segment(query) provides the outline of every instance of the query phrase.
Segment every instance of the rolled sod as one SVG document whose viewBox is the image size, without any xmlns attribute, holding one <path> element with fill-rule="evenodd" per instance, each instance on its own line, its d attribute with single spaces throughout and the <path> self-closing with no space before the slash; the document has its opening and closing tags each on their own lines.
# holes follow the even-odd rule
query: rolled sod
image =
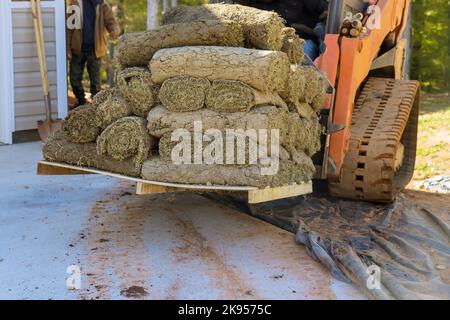
<svg viewBox="0 0 450 320">
<path fill-rule="evenodd" d="M 120 119 L 131 115 L 133 110 L 117 89 L 107 89 L 102 91 L 94 97 L 94 105 L 96 106 L 95 113 L 95 120 L 97 125 L 103 129 L 104 129 L 114 122 Z"/>
<path fill-rule="evenodd" d="M 323 80 L 322 75 L 318 72 L 316 68 L 312 66 L 302 66 L 298 68 L 306 80 L 305 87 L 301 101 L 311 104 L 316 96 L 320 93 L 321 87 L 323 87 Z"/>
<path fill-rule="evenodd" d="M 219 156 L 212 152 L 207 154 L 216 160 L 216 156 L 221 159 L 224 164 L 235 165 L 240 164 L 242 165 L 251 163 L 250 159 L 256 160 L 259 158 L 258 145 L 258 136 L 249 136 L 244 133 L 235 132 L 233 135 L 227 136 L 226 130 L 222 130 L 219 144 L 222 146 L 223 154 Z M 184 159 L 185 156 L 190 156 L 191 161 L 194 162 L 195 149 L 193 141 L 194 133 L 191 132 L 188 140 L 190 143 L 190 147 L 185 150 L 179 146 L 182 145 L 182 138 L 175 136 L 172 140 L 172 134 L 167 134 L 162 137 L 159 142 L 159 154 L 162 160 L 172 161 L 172 153 L 179 159 Z M 204 132 L 203 134 L 207 137 L 207 141 L 203 140 L 203 147 L 200 153 L 198 154 L 203 155 L 203 151 L 207 150 L 209 146 L 216 143 L 214 135 L 208 135 Z M 270 144 L 270 137 L 268 137 L 267 144 L 267 156 L 271 156 L 272 152 Z M 280 156 L 286 158 L 286 150 L 280 146 L 279 148 Z M 184 154 L 185 151 L 190 153 L 187 155 Z M 230 143 L 230 147 L 226 145 Z"/>
<path fill-rule="evenodd" d="M 176 165 L 170 161 L 166 161 L 156 157 L 145 161 L 142 167 L 142 177 L 147 180 L 172 183 L 222 186 L 246 186 L 262 188 L 269 187 L 276 187 L 298 183 L 310 182 L 315 172 L 315 168 L 311 159 L 304 155 L 299 154 L 296 158 L 296 162 L 292 161 L 280 161 L 278 174 L 272 175 L 262 175 L 261 172 L 262 165 L 238 166 L 213 165 L 201 164 L 190 164 Z"/>
<path fill-rule="evenodd" d="M 95 107 L 90 105 L 87 105 L 78 107 L 71 111 L 63 122 L 62 129 L 66 135 L 67 139 L 74 143 L 84 143 L 95 142 L 100 133 L 100 129 L 95 120 L 95 113 L 96 115 Z"/>
<path fill-rule="evenodd" d="M 291 65 L 290 70 L 288 74 L 288 79 L 285 86 L 284 90 L 280 94 L 283 99 L 288 103 L 296 104 L 300 101 L 304 100 L 305 90 L 306 84 L 309 80 L 310 75 L 305 72 L 304 68 L 295 65 Z"/>
<path fill-rule="evenodd" d="M 308 156 L 312 156 L 321 150 L 321 135 L 323 130 L 317 118 L 311 119 L 301 118 L 298 113 L 290 113 L 289 128 L 289 135 L 286 142 L 282 145 L 291 153 L 295 150 L 300 151 L 304 151 Z"/>
<path fill-rule="evenodd" d="M 233 134 L 227 133 L 225 130 L 221 132 L 221 143 L 223 147 L 223 163 L 227 165 L 243 165 L 252 163 L 253 160 L 259 158 L 259 153 L 257 144 L 258 140 L 258 137 L 253 137 L 241 132 L 233 132 Z M 178 159 L 182 159 L 186 156 L 184 148 L 180 148 L 179 145 L 183 142 L 179 136 L 175 136 L 172 139 L 172 134 L 166 134 L 159 140 L 159 149 L 158 149 L 161 159 L 168 161 L 173 161 L 172 155 L 174 154 Z M 186 152 L 190 152 L 190 158 L 193 162 L 195 159 L 195 149 L 193 141 L 194 133 L 190 133 L 190 148 L 186 148 Z M 291 160 L 292 158 L 288 151 L 283 146 L 279 146 L 279 155 L 281 160 Z M 202 152 L 206 150 L 211 144 L 215 142 L 216 137 L 213 135 L 208 135 L 204 132 L 203 134 L 208 137 L 208 141 L 203 140 L 203 145 Z M 273 152 L 270 143 L 270 137 L 268 137 L 267 146 L 267 156 L 272 156 Z M 209 153 L 209 150 L 207 155 L 216 156 L 214 152 Z"/>
<path fill-rule="evenodd" d="M 194 132 L 194 122 L 201 122 L 202 130 L 217 129 L 223 132 L 227 129 L 239 129 L 245 131 L 252 129 L 258 130 L 263 129 L 269 130 L 274 129 L 279 129 L 280 139 L 280 144 L 290 152 L 293 150 L 304 151 L 307 155 L 312 156 L 321 150 L 321 138 L 322 128 L 317 117 L 313 110 L 310 117 L 303 118 L 297 113 L 292 112 L 290 113 L 284 108 L 269 106 L 260 106 L 253 109 L 249 112 L 221 113 L 205 109 L 200 111 L 184 113 L 181 117 L 179 113 L 171 113 L 161 106 L 157 106 L 149 113 L 148 122 L 148 128 L 151 135 L 160 138 L 179 129 L 184 129 L 190 132 Z M 169 153 L 172 148 L 168 142 L 162 149 L 162 153 L 165 158 L 169 158 Z"/>
<path fill-rule="evenodd" d="M 211 85 L 210 81 L 204 78 L 199 78 L 183 76 L 180 76 L 172 78 L 165 81 L 162 85 L 159 92 L 159 100 L 170 112 L 182 112 L 201 110 L 205 105 L 206 94 Z"/>
<path fill-rule="evenodd" d="M 43 153 L 45 160 L 52 162 L 59 162 L 84 167 L 89 167 L 111 172 L 122 174 L 127 176 L 138 177 L 140 176 L 140 168 L 136 168 L 136 167 L 132 160 L 119 161 L 107 156 L 101 156 L 97 154 L 97 147 L 96 143 L 86 143 L 80 144 L 71 142 L 63 131 L 59 131 L 49 138 L 49 139 L 43 148 Z"/>
<path fill-rule="evenodd" d="M 93 105 L 96 106 L 100 105 L 101 104 L 111 97 L 112 95 L 117 93 L 117 89 L 111 88 L 107 88 L 109 89 L 104 89 L 97 93 L 93 98 Z"/>
<path fill-rule="evenodd" d="M 328 84 L 326 80 L 325 75 L 312 66 L 301 66 L 291 65 L 291 69 L 288 78 L 284 91 L 280 92 L 281 97 L 289 104 L 297 106 L 305 103 L 311 105 L 315 112 L 320 111 L 323 107 L 326 100 L 326 95 Z"/>
<path fill-rule="evenodd" d="M 295 29 L 290 27 L 282 29 L 282 38 L 283 44 L 281 50 L 287 54 L 292 65 L 293 64 L 299 64 L 303 61 L 304 55 L 304 47 L 305 41 L 298 36 Z"/>
<path fill-rule="evenodd" d="M 168 25 L 164 25 L 154 30 L 144 32 L 124 34 L 119 40 L 117 61 L 124 68 L 137 66 L 146 67 L 156 51 L 165 48 L 169 48 L 187 46 L 210 45 L 240 47 L 244 46 L 244 40 L 242 27 L 238 23 L 231 21 L 219 21 L 201 21 L 178 23 Z"/>
<path fill-rule="evenodd" d="M 265 92 L 282 91 L 286 85 L 290 68 L 290 64 L 287 56 L 284 52 L 276 51 L 259 50 L 240 48 L 205 46 L 199 46 L 197 47 L 186 47 L 166 49 L 159 50 L 154 56 L 150 63 L 150 67 L 153 82 L 157 84 L 161 84 L 168 79 L 178 76 L 187 76 L 201 78 L 206 78 L 211 81 L 220 80 L 235 80 L 243 82 L 258 90 Z"/>
<path fill-rule="evenodd" d="M 211 110 L 219 112 L 247 112 L 257 105 L 264 105 L 286 106 L 286 104 L 277 93 L 264 93 L 256 90 L 246 84 L 239 81 L 231 80 L 219 80 L 213 82 L 211 87 L 208 91 L 206 97 L 206 107 Z"/>
<path fill-rule="evenodd" d="M 256 9 L 251 7 L 233 4 L 207 4 L 199 6 L 178 6 L 168 11 L 163 18 L 163 23 L 167 24 L 208 20 L 219 20 L 217 21 L 230 20 L 239 23 L 243 29 L 246 42 L 246 46 L 261 49 L 276 50 L 280 50 L 282 46 L 282 30 L 284 26 L 284 21 L 276 12 Z"/>
<path fill-rule="evenodd" d="M 297 112 L 300 117 L 313 120 L 317 120 L 318 116 L 318 115 L 311 105 L 303 102 L 297 102 L 299 103 L 289 105 L 289 110 L 292 112 Z"/>
<path fill-rule="evenodd" d="M 303 96 L 300 100 L 301 102 L 305 102 L 311 105 L 316 112 L 323 108 L 326 100 L 326 95 L 328 86 L 328 82 L 326 79 L 326 75 L 318 71 L 315 67 L 311 66 L 302 66 L 298 67 L 300 73 L 301 72 L 306 80 Z"/>
<path fill-rule="evenodd" d="M 146 117 L 151 108 L 154 106 L 157 100 L 157 90 L 153 84 L 149 70 L 146 68 L 132 67 L 134 68 L 129 68 L 119 71 L 117 75 L 117 83 L 119 90 L 124 98 L 126 99 L 134 115 L 142 117 Z"/>
<path fill-rule="evenodd" d="M 253 109 L 249 112 L 236 112 L 232 113 L 218 112 L 206 109 L 193 112 L 177 113 L 171 112 L 162 106 L 157 106 L 150 111 L 148 118 L 148 129 L 150 134 L 155 137 L 160 138 L 179 129 L 185 129 L 190 132 L 194 132 L 194 122 L 201 122 L 202 130 L 215 129 L 221 130 L 232 129 L 240 129 L 245 131 L 251 129 L 257 130 L 262 129 L 270 130 L 275 129 L 280 129 L 280 140 L 283 141 L 288 133 L 289 119 L 289 113 L 287 108 L 272 106 L 259 106 Z"/>
<path fill-rule="evenodd" d="M 325 103 L 326 101 L 327 93 L 328 83 L 325 78 L 325 75 L 320 75 L 319 79 L 317 92 L 316 96 L 312 100 L 311 104 L 314 110 L 318 112 L 319 111 L 324 108 Z"/>
<path fill-rule="evenodd" d="M 149 135 L 146 129 L 146 123 L 145 119 L 138 117 L 125 117 L 115 122 L 106 128 L 99 137 L 97 141 L 97 150 L 99 155 L 107 155 L 118 161 L 122 161 L 132 159 L 136 167 L 140 167 L 144 161 L 149 157 L 151 149 L 157 145 L 157 141 Z"/>
</svg>

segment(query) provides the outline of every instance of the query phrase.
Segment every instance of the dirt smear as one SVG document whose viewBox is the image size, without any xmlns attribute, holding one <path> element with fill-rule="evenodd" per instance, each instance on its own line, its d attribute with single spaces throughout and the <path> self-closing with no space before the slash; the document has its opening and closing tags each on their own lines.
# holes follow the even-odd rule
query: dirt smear
<svg viewBox="0 0 450 320">
<path fill-rule="evenodd" d="M 128 196 L 133 190 L 133 185 L 127 182 L 121 182 L 115 190 L 105 196 L 104 200 L 96 201 L 91 210 L 87 228 L 85 232 L 87 250 L 85 275 L 87 275 L 88 289 L 80 294 L 81 299 L 110 299 L 112 290 L 118 289 L 122 296 L 129 298 L 141 298 L 147 296 L 149 289 L 147 282 L 149 277 L 148 263 L 149 259 L 147 249 L 144 240 L 144 232 L 145 212 L 139 207 L 127 206 L 123 198 Z"/>
<path fill-rule="evenodd" d="M 222 289 L 221 299 L 229 300 L 234 299 L 258 299 L 258 295 L 249 283 L 233 270 L 232 266 L 228 265 L 222 256 L 216 252 L 212 245 L 201 233 L 191 221 L 183 217 L 183 213 L 177 213 L 176 222 L 179 227 L 180 232 L 179 236 L 183 244 L 173 251 L 178 260 L 187 259 L 191 256 L 199 256 L 208 269 L 208 276 L 214 282 L 214 287 Z"/>
<path fill-rule="evenodd" d="M 254 299 L 258 297 L 254 289 L 229 266 L 221 256 L 188 218 L 184 217 L 185 213 L 171 208 L 168 204 L 175 195 L 164 195 L 160 197 L 140 197 L 132 195 L 133 185 L 127 182 L 121 182 L 115 189 L 93 205 L 91 210 L 87 228 L 83 233 L 87 253 L 84 270 L 86 287 L 80 294 L 80 299 L 107 299 L 116 298 L 119 292 L 122 297 L 132 299 L 148 299 L 160 297 L 152 293 L 150 281 L 150 268 L 149 244 L 145 242 L 145 226 L 152 218 L 152 212 L 161 212 L 169 215 L 174 225 L 170 230 L 172 239 L 177 239 L 177 244 L 172 251 L 177 262 L 195 257 L 200 258 L 207 267 L 208 275 L 217 290 L 222 290 L 221 297 L 225 299 Z M 166 299 L 176 299 L 183 286 L 183 280 L 180 275 L 168 286 Z"/>
<path fill-rule="evenodd" d="M 148 295 L 148 293 L 145 288 L 138 286 L 133 286 L 129 288 L 121 291 L 121 295 L 128 298 L 140 298 L 144 297 Z"/>
<path fill-rule="evenodd" d="M 120 182 L 115 188 L 93 204 L 85 230 L 80 235 L 80 240 L 73 244 L 85 247 L 86 255 L 79 258 L 83 276 L 83 289 L 78 296 L 82 299 L 177 299 L 198 293 L 192 291 L 197 284 L 192 283 L 192 276 L 198 275 L 209 285 L 204 290 L 221 299 L 261 299 L 267 294 L 261 286 L 262 281 L 269 286 L 271 282 L 288 281 L 287 286 L 292 289 L 292 298 L 321 299 L 335 299 L 331 278 L 321 265 L 307 256 L 306 251 L 296 244 L 293 236 L 270 225 L 221 205 L 212 203 L 201 197 L 185 194 L 169 194 L 149 196 L 134 196 L 134 183 Z M 266 280 L 253 274 L 253 270 L 248 271 L 239 257 L 245 247 L 248 251 L 248 261 L 268 272 Z M 159 262 L 152 259 L 164 259 Z M 164 263 L 170 264 L 165 269 Z M 209 217 L 214 220 L 205 221 Z"/>
<path fill-rule="evenodd" d="M 283 248 L 270 255 L 271 260 L 275 257 L 279 264 L 276 269 L 290 274 L 294 276 L 294 284 L 300 284 L 304 287 L 304 291 L 307 292 L 305 299 L 319 299 L 334 300 L 337 298 L 335 293 L 330 289 L 332 285 L 332 277 L 319 262 L 312 259 L 305 250 L 295 243 L 295 239 L 291 238 L 291 234 L 272 225 L 267 223 L 262 223 L 257 219 L 248 215 L 240 214 L 235 210 L 223 204 L 214 204 L 220 207 L 223 212 L 231 220 L 237 220 L 241 223 L 250 226 L 247 230 L 243 230 L 232 235 L 232 238 L 237 242 L 247 239 L 254 238 L 258 239 L 263 235 L 271 235 L 267 237 L 268 241 L 274 241 Z M 286 277 L 281 271 L 281 274 L 273 274 L 272 279 L 276 281 Z M 267 257 L 263 257 L 259 263 L 264 264 Z M 291 272 L 292 268 L 298 272 Z M 267 244 L 261 243 L 262 247 Z M 257 223 L 258 227 L 254 227 Z M 271 244 L 267 243 L 268 247 Z"/>
</svg>

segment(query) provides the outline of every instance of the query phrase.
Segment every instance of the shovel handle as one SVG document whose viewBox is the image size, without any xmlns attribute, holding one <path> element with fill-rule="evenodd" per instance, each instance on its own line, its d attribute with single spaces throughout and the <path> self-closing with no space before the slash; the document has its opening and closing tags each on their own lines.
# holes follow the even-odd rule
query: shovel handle
<svg viewBox="0 0 450 320">
<path fill-rule="evenodd" d="M 40 69 L 40 72 L 44 97 L 46 120 L 49 121 L 51 120 L 51 99 L 49 89 L 48 73 L 45 48 L 43 27 L 42 22 L 42 17 L 41 4 L 40 0 L 30 0 L 35 32 L 37 50 Z"/>
<path fill-rule="evenodd" d="M 49 90 L 48 71 L 46 56 L 45 39 L 44 34 L 43 23 L 41 5 L 41 0 L 36 0 L 37 10 L 37 14 L 39 29 L 41 45 L 42 54 L 43 60 L 44 80 L 44 84 L 46 88 L 44 92 L 46 91 L 48 95 Z"/>
<path fill-rule="evenodd" d="M 36 1 L 34 0 L 30 0 L 33 19 L 35 36 L 36 40 L 36 44 L 38 57 L 38 61 L 39 63 L 41 80 L 44 91 L 44 96 L 45 94 L 45 87 L 44 89 L 45 77 L 43 71 L 44 67 L 43 63 L 42 54 L 43 52 L 41 48 L 40 32 L 38 19 L 36 5 Z"/>
</svg>

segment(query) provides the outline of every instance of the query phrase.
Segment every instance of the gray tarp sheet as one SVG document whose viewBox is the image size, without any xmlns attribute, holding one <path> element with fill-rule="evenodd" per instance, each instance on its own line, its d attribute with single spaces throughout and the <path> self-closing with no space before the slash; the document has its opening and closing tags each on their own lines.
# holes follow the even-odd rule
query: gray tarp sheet
<svg viewBox="0 0 450 320">
<path fill-rule="evenodd" d="M 297 234 L 297 241 L 306 246 L 309 254 L 328 268 L 330 272 L 336 279 L 349 283 L 355 283 L 370 299 L 450 299 L 450 195 L 409 190 L 405 190 L 392 205 L 387 205 L 335 199 L 319 194 L 313 196 L 294 198 L 254 205 L 247 207 L 246 195 L 223 195 L 210 197 L 287 230 Z"/>
<path fill-rule="evenodd" d="M 356 283 L 370 297 L 376 299 L 450 299 L 450 247 L 449 204 L 430 206 L 413 201 L 403 194 L 393 205 L 376 205 L 367 203 L 319 198 L 312 198 L 295 207 L 293 213 L 298 222 L 297 240 L 308 247 L 310 255 L 324 264 L 336 278 Z M 376 278 L 381 280 L 380 289 L 373 289 L 377 285 Z M 379 266 L 379 278 L 376 268 L 367 269 L 374 265 Z M 374 272 L 371 277 L 369 272 Z"/>
</svg>

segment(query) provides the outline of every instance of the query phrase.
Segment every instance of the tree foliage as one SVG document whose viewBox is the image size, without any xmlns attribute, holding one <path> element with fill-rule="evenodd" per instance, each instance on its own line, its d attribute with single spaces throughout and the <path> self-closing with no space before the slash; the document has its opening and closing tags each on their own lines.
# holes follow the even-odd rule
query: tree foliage
<svg viewBox="0 0 450 320">
<path fill-rule="evenodd" d="M 131 32 L 142 31 L 146 29 L 146 16 L 147 1 L 145 0 L 107 0 L 113 7 L 116 13 L 116 15 L 122 28 L 126 32 Z"/>
<path fill-rule="evenodd" d="M 413 48 L 411 64 L 411 78 L 420 80 L 425 90 L 432 91 L 450 91 L 450 74 L 449 70 L 450 66 L 450 0 L 413 0 L 412 5 L 412 36 Z"/>
</svg>

